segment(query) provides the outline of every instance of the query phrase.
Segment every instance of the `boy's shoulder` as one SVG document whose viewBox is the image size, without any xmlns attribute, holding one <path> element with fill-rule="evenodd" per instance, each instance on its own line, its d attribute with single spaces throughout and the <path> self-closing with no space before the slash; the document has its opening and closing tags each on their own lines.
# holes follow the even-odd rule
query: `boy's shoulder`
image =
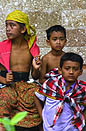
<svg viewBox="0 0 86 131">
<path fill-rule="evenodd" d="M 51 56 L 51 51 L 49 52 L 42 57 L 42 60 L 48 60 Z"/>
<path fill-rule="evenodd" d="M 41 58 L 46 59 L 48 59 L 54 56 L 52 52 L 53 51 L 50 51 Z M 57 58 L 59 56 L 60 57 L 66 53 L 63 51 L 62 51 L 61 55 L 57 55 Z"/>
</svg>

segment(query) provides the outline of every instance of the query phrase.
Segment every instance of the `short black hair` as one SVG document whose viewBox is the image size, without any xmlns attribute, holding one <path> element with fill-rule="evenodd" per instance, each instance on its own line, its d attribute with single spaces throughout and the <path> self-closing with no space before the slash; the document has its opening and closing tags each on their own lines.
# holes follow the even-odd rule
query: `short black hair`
<svg viewBox="0 0 86 131">
<path fill-rule="evenodd" d="M 83 65 L 83 58 L 78 54 L 72 52 L 68 52 L 66 53 L 61 57 L 60 62 L 60 67 L 61 69 L 65 61 L 71 61 L 80 63 L 80 71 L 82 69 Z"/>
<path fill-rule="evenodd" d="M 64 33 L 64 37 L 66 38 L 66 30 L 63 26 L 59 25 L 55 25 L 53 26 L 52 26 L 46 30 L 47 38 L 49 40 L 52 32 L 55 31 L 56 32 L 60 32 Z"/>
</svg>

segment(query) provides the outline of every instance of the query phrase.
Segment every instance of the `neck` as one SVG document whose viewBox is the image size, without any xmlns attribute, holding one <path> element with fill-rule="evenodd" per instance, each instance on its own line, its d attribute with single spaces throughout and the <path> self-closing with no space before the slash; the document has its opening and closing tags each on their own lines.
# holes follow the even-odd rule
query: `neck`
<svg viewBox="0 0 86 131">
<path fill-rule="evenodd" d="M 24 37 L 19 37 L 15 39 L 13 39 L 11 40 L 12 44 L 12 45 L 16 47 L 17 46 L 18 47 L 22 47 L 20 46 L 24 45 L 24 42 L 26 45 L 26 39 L 25 41 Z"/>
<path fill-rule="evenodd" d="M 71 86 L 72 85 L 77 81 L 70 82 L 66 81 L 67 87 L 66 85 L 66 90 L 68 90 Z"/>
<path fill-rule="evenodd" d="M 55 56 L 60 56 L 64 54 L 64 52 L 62 50 L 58 51 L 52 50 L 51 53 Z"/>
</svg>

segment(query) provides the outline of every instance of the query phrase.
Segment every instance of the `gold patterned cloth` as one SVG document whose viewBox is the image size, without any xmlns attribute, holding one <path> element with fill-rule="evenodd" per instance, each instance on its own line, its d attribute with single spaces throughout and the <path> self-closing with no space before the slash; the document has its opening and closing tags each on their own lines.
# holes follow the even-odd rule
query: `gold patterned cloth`
<svg viewBox="0 0 86 131">
<path fill-rule="evenodd" d="M 17 124 L 17 126 L 30 128 L 31 127 L 38 126 L 41 122 L 42 121 L 39 115 L 38 111 L 34 102 L 34 93 L 39 87 L 34 83 L 19 82 L 15 82 L 14 85 L 12 83 L 12 87 L 7 87 L 0 89 L 0 118 L 5 117 L 7 117 L 12 118 L 15 114 L 19 112 L 26 111 L 28 112 L 28 115 L 22 120 Z"/>
</svg>

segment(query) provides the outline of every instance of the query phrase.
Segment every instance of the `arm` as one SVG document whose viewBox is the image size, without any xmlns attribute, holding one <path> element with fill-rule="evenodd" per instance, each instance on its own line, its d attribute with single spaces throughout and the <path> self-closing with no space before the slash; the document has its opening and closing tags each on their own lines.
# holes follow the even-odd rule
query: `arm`
<svg viewBox="0 0 86 131">
<path fill-rule="evenodd" d="M 42 85 L 45 80 L 46 80 L 45 75 L 47 72 L 48 65 L 48 61 L 46 56 L 43 56 L 41 65 L 40 76 L 39 81 Z"/>
<path fill-rule="evenodd" d="M 84 112 L 85 122 L 86 120 L 86 111 L 84 111 Z"/>
<path fill-rule="evenodd" d="M 5 78 L 1 76 L 0 77 L 0 83 L 7 84 L 8 84 L 13 81 L 13 76 L 11 71 L 6 74 L 6 78 Z"/>
<path fill-rule="evenodd" d="M 32 63 L 33 68 L 32 66 L 32 73 L 31 71 L 32 78 L 36 80 L 37 79 L 40 77 L 40 72 L 41 62 L 39 54 L 38 56 L 34 57 Z"/>
<path fill-rule="evenodd" d="M 4 127 L 1 125 L 0 126 L 0 131 L 6 131 Z"/>
<path fill-rule="evenodd" d="M 6 84 L 6 78 L 5 78 L 1 76 L 0 77 L 0 83 Z"/>
<path fill-rule="evenodd" d="M 34 99 L 35 103 L 39 113 L 39 114 L 42 119 L 42 106 L 41 102 L 36 96 L 35 94 Z"/>
<path fill-rule="evenodd" d="M 35 80 L 39 79 L 40 75 L 40 73 L 39 69 L 37 70 L 32 67 L 32 69 L 31 74 L 33 79 Z"/>
<path fill-rule="evenodd" d="M 85 103 L 83 114 L 84 112 L 85 121 L 86 123 L 86 105 Z"/>
</svg>

